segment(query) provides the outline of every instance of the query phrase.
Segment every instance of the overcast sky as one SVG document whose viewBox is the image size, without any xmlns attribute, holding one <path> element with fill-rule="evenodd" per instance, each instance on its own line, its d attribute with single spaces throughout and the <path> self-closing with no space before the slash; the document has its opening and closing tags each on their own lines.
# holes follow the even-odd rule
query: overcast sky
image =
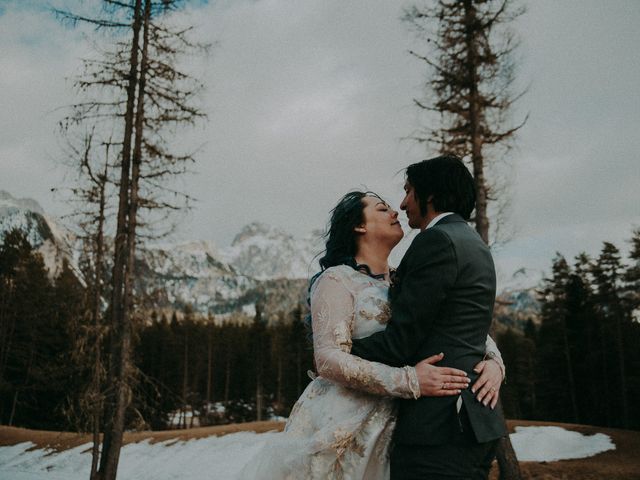
<svg viewBox="0 0 640 480">
<path fill-rule="evenodd" d="M 404 2 L 385 0 L 231 0 L 215 2 L 196 2 L 183 14 L 193 19 L 201 38 L 217 44 L 207 59 L 193 59 L 193 71 L 203 79 L 207 89 L 201 100 L 210 120 L 193 131 L 179 134 L 176 145 L 203 145 L 194 174 L 184 177 L 180 187 L 199 199 L 196 209 L 182 221 L 177 239 L 207 239 L 225 247 L 244 224 L 256 220 L 280 227 L 297 236 L 326 225 L 329 210 L 345 191 L 363 186 L 379 192 L 397 207 L 402 196 L 402 168 L 433 153 L 402 139 L 422 125 L 411 98 L 421 95 L 424 67 L 406 52 L 421 45 L 400 19 Z M 528 1 L 528 11 L 515 26 L 521 38 L 519 83 L 532 85 L 514 113 L 515 119 L 529 111 L 530 117 L 509 160 L 512 166 L 510 228 L 515 232 L 511 241 L 495 252 L 501 276 L 507 276 L 520 267 L 548 270 L 556 250 L 570 257 L 583 250 L 596 255 L 605 239 L 624 249 L 634 227 L 640 227 L 640 1 Z M 62 25 L 35 0 L 0 0 L 0 187 L 19 197 L 34 197 L 48 212 L 59 216 L 68 210 L 60 195 L 51 194 L 51 188 L 70 184 L 59 161 L 60 147 L 54 133 L 61 107 L 74 100 L 69 77 L 78 72 L 81 58 L 92 52 L 81 32 Z M 59 0 L 71 6 L 79 2 Z"/>
</svg>

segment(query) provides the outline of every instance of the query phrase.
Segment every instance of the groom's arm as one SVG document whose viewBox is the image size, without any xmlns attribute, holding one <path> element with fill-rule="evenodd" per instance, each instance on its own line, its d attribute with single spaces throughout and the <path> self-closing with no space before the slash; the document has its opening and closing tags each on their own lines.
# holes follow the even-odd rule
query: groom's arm
<svg viewBox="0 0 640 480">
<path fill-rule="evenodd" d="M 394 366 L 402 366 L 413 362 L 417 351 L 429 334 L 434 320 L 450 287 L 454 284 L 457 273 L 455 250 L 449 237 L 438 229 L 428 229 L 418 235 L 407 252 L 403 262 L 406 267 L 402 277 L 398 294 L 393 298 L 391 318 L 385 330 L 361 339 L 354 339 L 351 353 L 366 359 Z"/>
</svg>

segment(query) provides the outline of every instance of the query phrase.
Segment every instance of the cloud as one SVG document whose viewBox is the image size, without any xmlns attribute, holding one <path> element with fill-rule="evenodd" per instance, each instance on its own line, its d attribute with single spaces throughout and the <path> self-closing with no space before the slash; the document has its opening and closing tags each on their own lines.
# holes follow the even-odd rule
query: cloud
<svg viewBox="0 0 640 480">
<path fill-rule="evenodd" d="M 417 42 L 400 20 L 402 4 L 385 0 L 321 1 L 231 0 L 196 4 L 179 15 L 195 24 L 199 38 L 216 43 L 209 58 L 188 58 L 188 68 L 203 79 L 208 90 L 201 97 L 210 122 L 190 131 L 180 132 L 173 143 L 178 149 L 204 144 L 194 173 L 176 183 L 200 200 L 195 210 L 181 224 L 179 237 L 212 239 L 226 245 L 246 222 L 257 220 L 279 226 L 299 236 L 324 225 L 333 204 L 346 190 L 367 186 L 397 205 L 401 196 L 402 175 L 395 175 L 401 168 L 428 155 L 420 146 L 400 140 L 420 126 L 411 98 L 419 96 L 424 77 L 423 65 L 406 53 Z M 517 232 L 510 244 L 495 252 L 500 268 L 507 274 L 519 267 L 547 268 L 556 249 L 570 256 L 583 249 L 596 254 L 602 240 L 611 240 L 622 246 L 640 220 L 638 188 L 640 139 L 636 133 L 640 112 L 637 80 L 640 76 L 639 30 L 640 6 L 634 1 L 616 3 L 535 1 L 516 26 L 522 37 L 520 83 L 532 85 L 514 113 L 514 119 L 529 111 L 531 116 L 512 155 L 511 222 Z M 0 141 L 2 168 L 1 187 L 16 195 L 34 197 L 58 215 L 68 208 L 48 190 L 63 183 L 65 170 L 54 165 L 58 149 L 54 129 L 60 114 L 54 110 L 74 99 L 70 84 L 63 80 L 79 69 L 79 58 L 90 51 L 80 32 L 64 26 L 41 8 L 21 8 L 10 2 L 0 14 L 0 40 L 3 46 L 0 83 L 2 103 Z"/>
</svg>

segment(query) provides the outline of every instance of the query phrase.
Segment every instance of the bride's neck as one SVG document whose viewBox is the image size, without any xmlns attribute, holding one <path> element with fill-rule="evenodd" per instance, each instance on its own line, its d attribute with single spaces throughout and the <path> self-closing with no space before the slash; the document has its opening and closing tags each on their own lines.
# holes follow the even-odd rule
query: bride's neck
<svg viewBox="0 0 640 480">
<path fill-rule="evenodd" d="M 389 275 L 388 257 L 390 252 L 386 249 L 372 247 L 367 245 L 361 245 L 355 257 L 356 262 L 359 264 L 366 264 L 373 274 L 382 274 Z"/>
</svg>

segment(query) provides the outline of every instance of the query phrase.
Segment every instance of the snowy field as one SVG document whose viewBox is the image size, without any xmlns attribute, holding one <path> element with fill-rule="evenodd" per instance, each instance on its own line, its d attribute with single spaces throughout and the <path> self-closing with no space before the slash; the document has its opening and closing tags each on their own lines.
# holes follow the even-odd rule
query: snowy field
<svg viewBox="0 0 640 480">
<path fill-rule="evenodd" d="M 270 438 L 279 434 L 275 432 L 258 434 L 250 432 L 241 432 L 218 437 L 211 437 L 186 441 L 173 440 L 152 444 L 147 441 L 126 445 L 122 451 L 118 475 L 119 479 L 152 480 L 176 479 L 187 480 L 217 479 L 221 480 L 234 479 L 237 473 Z M 50 450 L 37 449 L 29 451 L 34 444 L 28 442 L 8 447 L 0 447 L 0 480 L 86 480 L 90 467 L 90 443 L 63 452 L 55 453 Z M 511 439 L 520 461 L 550 461 L 588 457 L 616 448 L 610 437 L 601 433 L 587 436 L 555 426 L 516 427 Z"/>
</svg>

